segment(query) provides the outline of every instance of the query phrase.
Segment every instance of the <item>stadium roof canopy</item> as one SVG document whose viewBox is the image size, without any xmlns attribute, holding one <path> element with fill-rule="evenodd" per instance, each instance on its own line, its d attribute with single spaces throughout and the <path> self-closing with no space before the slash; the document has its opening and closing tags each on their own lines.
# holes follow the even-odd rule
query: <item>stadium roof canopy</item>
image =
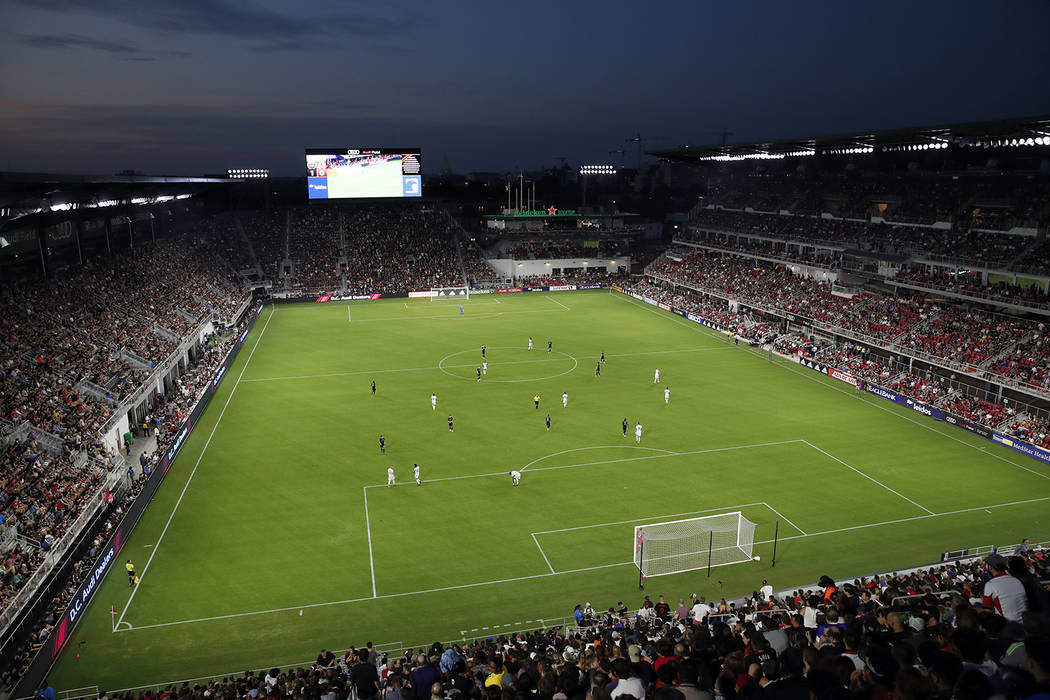
<svg viewBox="0 0 1050 700">
<path fill-rule="evenodd" d="M 673 162 L 695 163 L 709 161 L 724 161 L 778 159 L 819 155 L 843 155 L 885 152 L 937 150 L 955 146 L 961 148 L 1021 148 L 1050 146 L 1050 116 L 895 129 L 824 136 L 701 146 L 686 145 L 671 149 L 648 151 L 649 155 Z"/>
<path fill-rule="evenodd" d="M 196 177 L 148 176 L 135 174 L 103 176 L 10 172 L 0 172 L 0 223 L 35 213 L 113 206 L 117 204 L 143 204 L 196 195 L 208 189 L 241 181 L 222 177 Z"/>
</svg>

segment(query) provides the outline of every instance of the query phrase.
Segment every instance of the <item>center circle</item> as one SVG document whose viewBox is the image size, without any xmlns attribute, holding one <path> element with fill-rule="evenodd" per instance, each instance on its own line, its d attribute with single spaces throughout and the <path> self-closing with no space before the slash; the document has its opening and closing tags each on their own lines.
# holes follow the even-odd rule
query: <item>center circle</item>
<svg viewBox="0 0 1050 700">
<path fill-rule="evenodd" d="M 530 351 L 522 347 L 496 346 L 487 348 L 488 373 L 483 374 L 482 381 L 501 383 L 517 383 L 546 380 L 563 376 L 575 370 L 578 365 L 577 358 L 567 353 L 552 350 L 549 354 L 544 348 Z M 476 381 L 476 368 L 483 367 L 480 348 L 455 352 L 445 356 L 438 362 L 438 368 L 445 374 L 463 380 Z M 540 376 L 510 379 L 498 378 L 501 368 L 552 367 L 564 367 L 571 362 L 571 366 L 561 371 Z M 467 361 L 464 356 L 472 354 L 473 360 Z"/>
</svg>

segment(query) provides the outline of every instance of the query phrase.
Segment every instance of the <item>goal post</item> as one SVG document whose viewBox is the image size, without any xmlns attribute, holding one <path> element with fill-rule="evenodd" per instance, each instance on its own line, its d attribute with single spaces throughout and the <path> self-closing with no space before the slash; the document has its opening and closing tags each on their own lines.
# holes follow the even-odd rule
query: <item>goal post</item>
<svg viewBox="0 0 1050 700">
<path fill-rule="evenodd" d="M 680 520 L 640 525 L 634 527 L 633 558 L 642 578 L 685 572 L 709 567 L 739 563 L 752 560 L 755 524 L 744 517 L 740 511 Z"/>
</svg>

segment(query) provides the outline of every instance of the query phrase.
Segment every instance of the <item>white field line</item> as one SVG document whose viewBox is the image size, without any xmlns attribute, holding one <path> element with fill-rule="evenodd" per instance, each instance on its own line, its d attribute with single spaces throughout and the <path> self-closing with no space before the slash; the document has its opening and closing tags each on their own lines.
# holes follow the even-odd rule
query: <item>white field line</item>
<svg viewBox="0 0 1050 700">
<path fill-rule="evenodd" d="M 537 310 L 505 311 L 497 312 L 486 312 L 478 314 L 430 315 L 403 316 L 393 317 L 386 317 L 358 319 L 357 323 L 370 322 L 395 321 L 424 320 L 444 320 L 477 319 L 488 318 L 514 314 L 543 313 L 558 313 L 559 309 L 539 309 Z"/>
<path fill-rule="evenodd" d="M 553 298 L 554 297 L 546 296 L 544 297 L 561 307 L 567 311 L 571 311 L 570 307 L 569 307 Z"/>
<path fill-rule="evenodd" d="M 233 396 L 259 344 L 276 312 L 274 306 L 248 356 L 236 381 L 233 386 L 190 474 L 170 514 L 160 535 L 156 541 L 149 557 L 139 577 L 140 584 L 133 587 L 132 592 L 117 621 L 117 626 L 124 621 L 124 617 L 149 569 L 151 562 L 159 549 L 160 545 L 203 458 Z"/>
<path fill-rule="evenodd" d="M 534 468 L 532 472 L 543 471 L 549 471 L 599 465 L 629 462 L 635 461 L 721 452 L 805 442 L 802 440 L 789 440 L 783 441 L 762 443 L 680 452 L 670 452 L 666 454 L 648 455 L 640 457 L 613 459 Z M 496 472 L 433 478 L 428 478 L 426 483 L 501 476 L 507 476 L 509 469 Z M 583 449 L 615 449 L 619 448 L 642 449 L 655 449 L 626 445 L 615 446 L 595 446 L 587 448 L 575 448 L 576 450 Z M 385 482 L 363 486 L 365 488 L 386 488 Z M 539 459 L 544 459 L 554 455 L 547 455 Z"/>
<path fill-rule="evenodd" d="M 535 533 L 532 533 L 531 536 L 533 540 L 540 552 L 551 573 L 555 573 L 555 571 L 549 560 L 542 547 L 539 543 Z"/>
<path fill-rule="evenodd" d="M 370 526 L 370 522 L 367 497 L 367 488 L 363 488 L 364 506 L 364 511 L 366 522 L 366 528 L 368 545 L 372 592 L 373 597 L 376 597 L 377 592 L 375 578 L 375 571 L 373 555 L 373 550 Z"/>
<path fill-rule="evenodd" d="M 394 373 L 461 368 L 475 368 L 476 363 L 463 364 L 402 368 L 352 371 L 303 375 L 294 375 L 274 377 L 250 378 L 241 381 L 245 382 L 260 382 L 352 376 L 367 374 Z M 716 347 L 718 348 L 695 348 L 676 350 L 638 352 L 607 355 L 607 357 L 626 357 L 665 354 L 729 350 L 730 348 Z M 548 358 L 533 360 L 510 361 L 502 362 L 489 362 L 491 366 L 554 362 L 565 361 L 568 357 L 563 356 L 556 358 Z"/>
<path fill-rule="evenodd" d="M 539 462 L 549 458 L 572 452 L 600 449 L 637 449 L 660 452 L 666 455 L 673 455 L 678 454 L 673 451 L 641 446 L 621 445 L 612 445 L 608 446 L 593 446 L 578 448 L 573 448 L 549 454 L 536 459 L 521 467 L 518 471 L 522 472 L 531 466 Z"/>
<path fill-rule="evenodd" d="M 702 510 L 658 516 L 652 516 L 641 518 L 571 527 L 534 532 L 530 534 L 536 535 L 551 534 L 603 527 L 635 523 L 639 523 L 666 518 L 677 518 L 720 510 L 732 511 L 747 507 L 751 507 L 761 505 L 768 505 L 763 502 L 755 502 L 745 504 L 720 506 L 716 508 L 711 508 Z"/>
<path fill-rule="evenodd" d="M 828 457 L 851 470 L 894 494 L 922 510 L 930 514 L 934 514 L 934 512 L 909 498 L 899 492 L 847 463 L 822 449 L 803 439 L 804 443 Z"/>
<path fill-rule="evenodd" d="M 846 395 L 909 422 L 959 443 L 1042 478 L 1050 480 L 1050 475 L 1035 470 L 1013 461 L 982 445 L 975 445 L 909 416 L 895 411 L 891 407 L 882 405 L 882 400 L 874 399 L 869 400 L 866 395 L 858 395 L 855 391 L 845 390 L 821 380 L 811 371 L 802 371 L 789 362 L 775 363 L 783 368 L 829 389 Z M 610 294 L 644 310 L 656 313 L 669 320 L 681 324 L 679 317 L 650 307 L 637 301 L 626 295 L 610 292 Z M 699 324 L 688 322 L 686 324 L 706 336 L 714 337 L 717 332 Z M 765 353 L 761 353 L 762 358 L 766 357 Z M 758 355 L 757 350 L 752 353 Z"/>
<path fill-rule="evenodd" d="M 804 531 L 785 516 L 783 515 L 769 504 L 765 502 L 762 503 L 770 510 L 803 535 L 806 535 L 805 531 Z"/>
<path fill-rule="evenodd" d="M 625 566 L 634 566 L 633 561 L 628 561 L 574 569 L 552 573 L 547 572 L 539 574 L 436 588 L 318 603 L 303 604 L 265 610 L 245 612 L 137 626 L 131 631 L 237 618 L 251 616 L 350 604 L 380 599 L 391 599 L 516 582 Z M 981 510 L 1050 501 L 1050 496 L 1033 499 L 986 505 L 946 512 L 911 517 L 779 538 L 779 541 L 802 539 L 884 526 L 920 520 L 943 517 Z M 773 540 L 764 540 L 753 543 L 757 545 L 772 544 Z"/>
</svg>

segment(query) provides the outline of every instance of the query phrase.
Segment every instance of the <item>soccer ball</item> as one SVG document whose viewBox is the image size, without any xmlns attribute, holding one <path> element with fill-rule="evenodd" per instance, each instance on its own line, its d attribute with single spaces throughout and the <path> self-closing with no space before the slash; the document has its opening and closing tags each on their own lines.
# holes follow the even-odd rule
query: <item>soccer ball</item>
<svg viewBox="0 0 1050 700">
<path fill-rule="evenodd" d="M 761 561 L 761 557 L 757 555 L 753 557 L 753 560 L 757 562 L 757 561 Z"/>
</svg>

